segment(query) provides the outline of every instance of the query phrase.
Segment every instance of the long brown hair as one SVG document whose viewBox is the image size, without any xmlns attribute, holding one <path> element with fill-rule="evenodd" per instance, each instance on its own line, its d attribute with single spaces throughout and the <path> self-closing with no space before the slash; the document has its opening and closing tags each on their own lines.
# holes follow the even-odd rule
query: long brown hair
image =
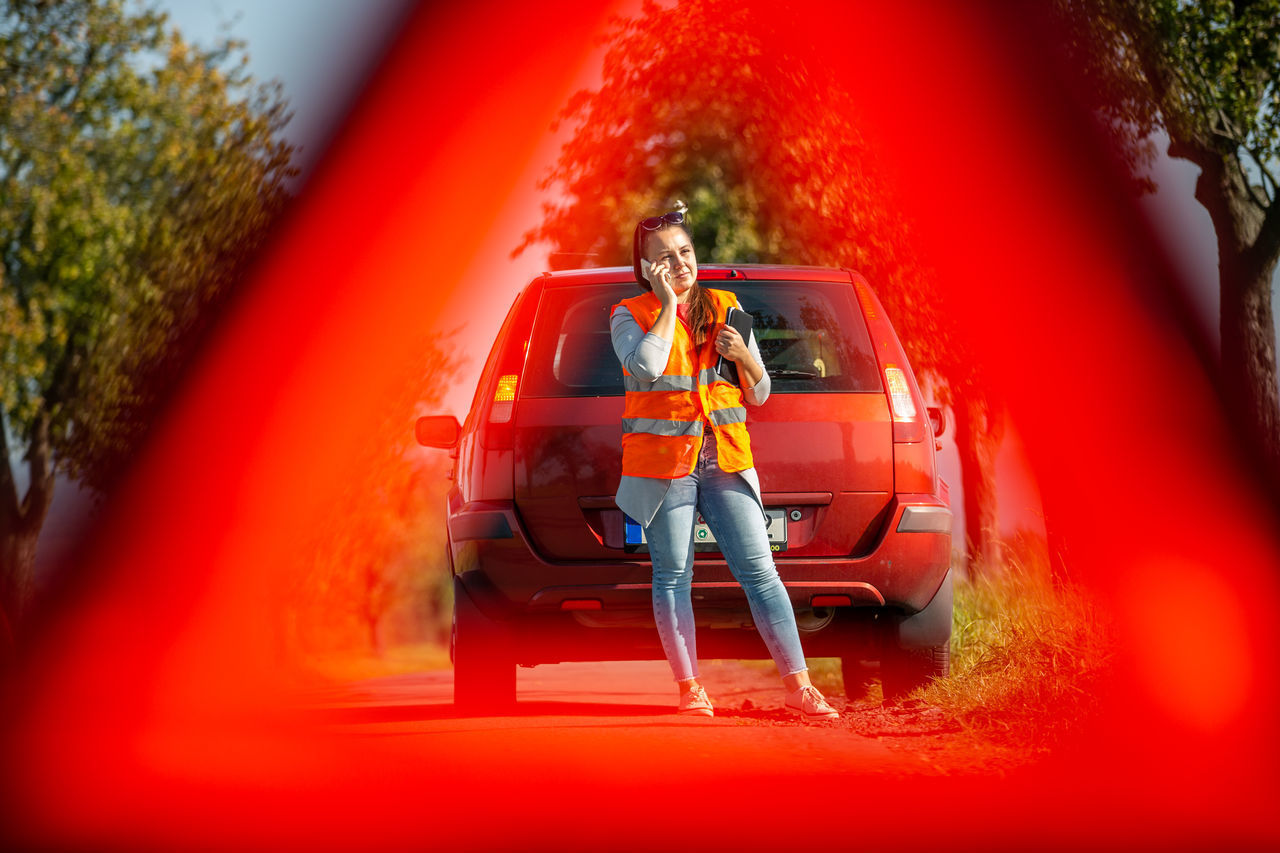
<svg viewBox="0 0 1280 853">
<path fill-rule="evenodd" d="M 695 346 L 701 348 L 708 338 L 708 326 L 716 322 L 715 308 L 710 297 L 699 281 L 695 280 L 688 301 L 690 305 L 688 323 Z M 638 284 L 646 291 L 652 291 L 652 284 L 644 277 L 641 268 L 642 249 L 646 234 L 654 234 L 669 228 L 678 228 L 684 231 L 692 244 L 692 235 L 686 225 L 664 222 L 658 229 L 647 230 L 637 223 L 633 240 L 633 271 Z"/>
<path fill-rule="evenodd" d="M 699 282 L 695 281 L 689 301 L 690 307 L 688 320 L 693 339 L 696 347 L 701 348 L 706 342 L 708 335 L 708 327 L 716 321 L 714 305 L 709 295 Z"/>
</svg>

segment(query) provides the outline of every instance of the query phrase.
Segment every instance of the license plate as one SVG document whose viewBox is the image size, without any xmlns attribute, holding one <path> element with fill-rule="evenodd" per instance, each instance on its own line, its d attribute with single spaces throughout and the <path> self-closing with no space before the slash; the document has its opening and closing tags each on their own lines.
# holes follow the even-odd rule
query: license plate
<svg viewBox="0 0 1280 853">
<path fill-rule="evenodd" d="M 787 550 L 787 509 L 767 509 L 768 524 L 766 530 L 769 538 L 771 550 L 775 552 Z M 648 552 L 648 547 L 643 528 L 638 522 L 627 516 L 625 520 L 625 550 L 629 552 Z M 693 535 L 695 551 L 720 551 L 713 533 L 699 513 L 695 520 Z"/>
</svg>

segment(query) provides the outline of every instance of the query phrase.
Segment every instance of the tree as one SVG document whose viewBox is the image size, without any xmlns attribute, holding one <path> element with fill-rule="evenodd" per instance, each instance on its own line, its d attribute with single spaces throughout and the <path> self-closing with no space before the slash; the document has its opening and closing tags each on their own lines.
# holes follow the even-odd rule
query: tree
<svg viewBox="0 0 1280 853">
<path fill-rule="evenodd" d="M 97 490 L 105 487 L 136 448 L 157 405 L 188 358 L 217 304 L 244 270 L 285 201 L 292 148 L 279 137 L 288 117 L 278 87 L 257 86 L 247 71 L 243 45 L 232 40 L 208 50 L 186 43 L 154 10 L 127 11 L 122 0 L 10 1 L 0 15 L 0 371 L 0 600 L 15 625 L 30 595 L 36 541 L 52 500 L 56 473 L 62 472 Z M 25 495 L 19 498 L 12 450 L 21 448 L 29 477 Z"/>
<path fill-rule="evenodd" d="M 1221 385 L 1227 405 L 1257 447 L 1273 475 L 1280 472 L 1280 400 L 1277 389 L 1272 283 L 1280 253 L 1280 206 L 1277 202 L 1276 164 L 1280 149 L 1280 0 L 1253 2 L 1218 0 L 1058 0 L 1058 23 L 1069 35 L 1063 42 L 1072 64 L 1082 71 L 1083 92 L 1142 192 L 1153 188 L 1141 170 L 1154 154 L 1153 133 L 1161 129 L 1169 136 L 1168 154 L 1200 167 L 1194 196 L 1209 213 L 1215 229 L 1219 258 Z"/>
<path fill-rule="evenodd" d="M 528 233 L 516 254 L 537 242 L 550 243 L 553 266 L 630 264 L 630 242 L 637 214 L 668 209 L 676 197 L 688 202 L 694 239 L 703 261 L 820 264 L 854 268 L 868 276 L 883 299 L 918 374 L 935 385 L 956 414 L 964 474 L 968 541 L 974 565 L 989 565 L 997 556 L 994 456 L 999 445 L 1002 408 L 950 324 L 926 264 L 916 252 L 908 223 L 859 128 L 854 102 L 816 57 L 783 54 L 767 20 L 747 4 L 725 0 L 683 0 L 670 9 L 646 2 L 637 18 L 616 20 L 604 60 L 602 88 L 573 95 L 559 121 L 573 122 L 574 131 L 540 189 L 557 190 L 562 202 L 545 202 L 542 224 Z"/>
</svg>

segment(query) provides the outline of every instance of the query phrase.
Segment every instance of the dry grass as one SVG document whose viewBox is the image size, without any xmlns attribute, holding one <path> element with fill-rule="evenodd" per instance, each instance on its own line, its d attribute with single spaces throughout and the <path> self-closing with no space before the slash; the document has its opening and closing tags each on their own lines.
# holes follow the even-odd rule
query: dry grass
<svg viewBox="0 0 1280 853">
<path fill-rule="evenodd" d="M 1052 583 L 1046 566 L 1037 561 L 1010 560 L 1000 571 L 956 584 L 951 678 L 937 680 L 912 695 L 927 705 L 945 711 L 964 727 L 1030 747 L 1046 747 L 1093 713 L 1112 654 L 1112 639 L 1102 612 L 1080 588 Z"/>
<path fill-rule="evenodd" d="M 951 719 L 980 742 L 1033 752 L 1047 749 L 1094 714 L 1114 654 L 1113 635 L 1104 610 L 1086 591 L 1068 583 L 1053 583 L 1043 538 L 1021 534 L 1008 543 L 1005 560 L 974 579 L 956 579 L 950 677 L 933 681 L 906 697 L 897 713 L 922 712 Z M 839 658 L 809 659 L 811 678 L 826 695 L 839 695 L 847 689 L 841 679 Z M 881 704 L 882 690 L 877 677 L 871 677 L 865 685 L 856 685 L 849 702 L 868 713 Z"/>
<path fill-rule="evenodd" d="M 809 668 L 809 674 L 812 682 L 825 696 L 840 696 L 844 691 L 840 658 L 806 658 L 806 663 Z M 768 666 L 773 669 L 772 663 L 768 661 Z"/>
</svg>

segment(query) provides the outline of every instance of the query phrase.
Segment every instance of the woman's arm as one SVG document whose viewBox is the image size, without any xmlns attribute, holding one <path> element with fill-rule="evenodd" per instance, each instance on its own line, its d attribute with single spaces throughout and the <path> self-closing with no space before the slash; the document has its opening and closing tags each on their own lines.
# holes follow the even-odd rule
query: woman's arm
<svg viewBox="0 0 1280 853">
<path fill-rule="evenodd" d="M 663 338 L 657 325 L 646 335 L 628 308 L 616 307 L 611 317 L 610 329 L 612 343 L 617 357 L 628 373 L 635 377 L 649 381 L 655 380 L 663 374 L 669 359 L 673 336 Z"/>
<path fill-rule="evenodd" d="M 762 405 L 769 395 L 771 384 L 758 349 L 753 331 L 745 343 L 737 329 L 725 324 L 717 335 L 716 344 L 717 352 L 736 363 L 738 369 L 739 383 L 747 403 L 754 406 Z"/>
<path fill-rule="evenodd" d="M 749 385 L 744 370 L 740 369 L 740 385 L 744 393 L 744 398 L 748 405 L 757 406 L 762 405 L 769 396 L 771 389 L 771 379 L 763 366 L 763 362 L 753 331 L 749 338 L 748 345 L 748 351 L 754 364 L 759 370 L 760 376 L 754 383 Z"/>
</svg>

